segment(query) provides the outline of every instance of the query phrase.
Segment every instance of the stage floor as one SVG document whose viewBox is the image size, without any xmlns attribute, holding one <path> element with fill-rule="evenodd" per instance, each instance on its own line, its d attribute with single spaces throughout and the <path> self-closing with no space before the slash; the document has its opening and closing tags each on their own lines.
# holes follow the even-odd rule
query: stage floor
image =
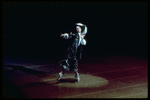
<svg viewBox="0 0 150 100">
<path fill-rule="evenodd" d="M 84 60 L 83 58 L 79 63 L 80 82 L 77 82 L 76 78 L 75 77 L 75 73 L 66 71 L 64 75 L 60 81 L 57 81 L 58 75 L 61 69 L 60 68 L 58 63 L 38 63 L 38 61 L 34 62 L 26 62 L 8 61 L 4 61 L 3 72 L 3 98 L 148 98 L 148 63 L 147 59 L 136 58 L 134 57 L 117 56 L 115 57 L 97 57 L 90 59 L 91 58 Z"/>
</svg>

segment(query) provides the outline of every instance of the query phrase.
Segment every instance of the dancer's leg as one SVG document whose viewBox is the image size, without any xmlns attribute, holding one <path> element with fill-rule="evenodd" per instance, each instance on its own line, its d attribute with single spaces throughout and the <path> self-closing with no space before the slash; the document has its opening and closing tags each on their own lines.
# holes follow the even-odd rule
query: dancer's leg
<svg viewBox="0 0 150 100">
<path fill-rule="evenodd" d="M 60 80 L 62 77 L 64 73 L 64 69 L 63 64 L 62 62 L 58 62 L 60 63 L 61 71 L 59 74 L 58 80 Z"/>
<path fill-rule="evenodd" d="M 62 77 L 64 73 L 64 69 L 62 68 L 61 73 L 60 71 L 58 79 L 59 81 Z"/>
<path fill-rule="evenodd" d="M 74 70 L 76 79 L 77 77 L 78 83 L 80 81 L 80 77 L 78 71 L 78 60 L 76 60 L 75 65 L 75 69 Z"/>
<path fill-rule="evenodd" d="M 78 82 L 80 81 L 80 77 L 78 71 L 79 70 L 74 70 L 75 72 L 75 77 L 77 78 Z"/>
</svg>

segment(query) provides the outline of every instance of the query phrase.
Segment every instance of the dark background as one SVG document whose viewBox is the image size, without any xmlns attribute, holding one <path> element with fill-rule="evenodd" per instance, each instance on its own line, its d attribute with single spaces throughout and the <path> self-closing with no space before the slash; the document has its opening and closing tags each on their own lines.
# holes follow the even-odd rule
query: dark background
<svg viewBox="0 0 150 100">
<path fill-rule="evenodd" d="M 148 50 L 147 51 L 148 33 L 148 2 L 82 2 L 22 2 L 4 2 L 3 5 L 3 42 L 4 60 L 17 58 L 18 59 L 35 59 L 51 61 L 58 61 L 63 58 L 66 52 L 67 46 L 67 41 L 59 37 L 60 33 L 71 32 L 75 32 L 75 28 L 74 24 L 77 22 L 81 22 L 87 25 L 88 29 L 88 32 L 86 36 L 87 44 L 83 49 L 83 58 L 89 56 L 90 60 L 90 55 L 107 56 L 135 56 L 147 58 Z"/>
</svg>

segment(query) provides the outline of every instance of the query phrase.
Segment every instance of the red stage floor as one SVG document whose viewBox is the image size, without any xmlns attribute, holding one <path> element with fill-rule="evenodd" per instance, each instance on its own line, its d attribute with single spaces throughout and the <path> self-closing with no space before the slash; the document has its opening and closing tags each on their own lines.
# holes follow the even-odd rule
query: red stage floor
<svg viewBox="0 0 150 100">
<path fill-rule="evenodd" d="M 76 82 L 75 74 L 72 72 L 65 71 L 66 73 L 65 74 L 60 81 L 57 81 L 58 74 L 60 70 L 58 63 L 45 63 L 23 62 L 5 62 L 4 64 L 3 77 L 4 75 L 3 82 L 3 97 L 8 98 L 148 98 L 148 63 L 147 59 L 142 59 L 138 58 L 121 56 L 116 56 L 118 57 L 110 57 L 98 58 L 98 57 L 87 60 L 82 59 L 79 63 L 80 82 Z"/>
</svg>

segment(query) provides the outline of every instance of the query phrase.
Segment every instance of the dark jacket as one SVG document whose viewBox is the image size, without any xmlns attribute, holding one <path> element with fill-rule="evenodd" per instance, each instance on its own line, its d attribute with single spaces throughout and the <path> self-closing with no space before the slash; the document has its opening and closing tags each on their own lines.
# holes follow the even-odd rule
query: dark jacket
<svg viewBox="0 0 150 100">
<path fill-rule="evenodd" d="M 79 41 L 79 37 L 78 33 L 71 33 L 73 34 L 69 34 L 69 38 L 68 41 L 70 43 L 67 51 L 66 58 L 74 60 L 79 59 L 81 59 L 82 51 L 82 45 L 78 46 Z"/>
</svg>

